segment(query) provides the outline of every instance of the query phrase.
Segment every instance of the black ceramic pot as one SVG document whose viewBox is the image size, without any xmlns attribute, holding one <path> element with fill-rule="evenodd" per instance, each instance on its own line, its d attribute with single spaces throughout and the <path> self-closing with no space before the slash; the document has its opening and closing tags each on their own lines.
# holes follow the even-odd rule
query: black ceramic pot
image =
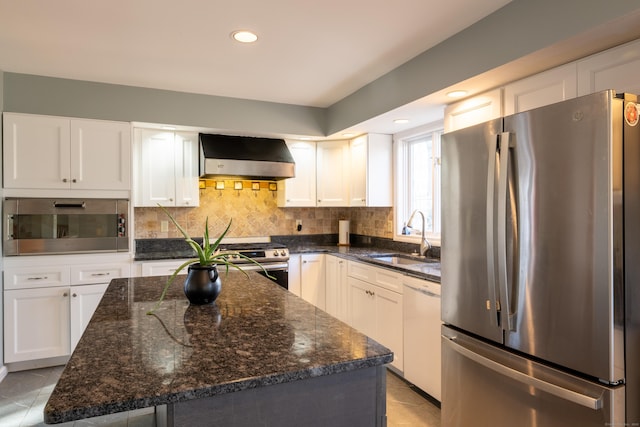
<svg viewBox="0 0 640 427">
<path fill-rule="evenodd" d="M 193 264 L 188 267 L 188 274 L 184 284 L 184 291 L 187 298 L 191 304 L 198 305 L 209 304 L 213 303 L 221 292 L 221 282 L 216 265 L 207 266 L 203 266 L 199 264 Z"/>
</svg>

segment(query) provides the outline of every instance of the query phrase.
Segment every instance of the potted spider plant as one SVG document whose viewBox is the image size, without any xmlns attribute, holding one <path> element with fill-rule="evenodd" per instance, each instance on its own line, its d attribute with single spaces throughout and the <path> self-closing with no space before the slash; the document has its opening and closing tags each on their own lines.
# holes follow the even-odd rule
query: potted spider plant
<svg viewBox="0 0 640 427">
<path fill-rule="evenodd" d="M 195 241 L 176 220 L 165 207 L 158 205 L 184 237 L 185 241 L 193 248 L 198 257 L 187 260 L 176 269 L 166 282 L 160 297 L 148 314 L 152 314 L 160 305 L 164 299 L 169 288 L 177 276 L 184 268 L 188 266 L 188 273 L 184 285 L 184 291 L 187 298 L 192 305 L 212 304 L 221 292 L 221 281 L 218 270 L 218 266 L 224 266 L 226 274 L 232 268 L 239 270 L 248 277 L 247 273 L 238 265 L 231 261 L 230 255 L 245 259 L 258 266 L 270 277 L 260 263 L 240 253 L 233 251 L 220 252 L 219 247 L 220 243 L 228 232 L 232 224 L 231 220 L 222 234 L 218 236 L 214 243 L 210 243 L 208 221 L 206 217 L 202 245 Z"/>
</svg>

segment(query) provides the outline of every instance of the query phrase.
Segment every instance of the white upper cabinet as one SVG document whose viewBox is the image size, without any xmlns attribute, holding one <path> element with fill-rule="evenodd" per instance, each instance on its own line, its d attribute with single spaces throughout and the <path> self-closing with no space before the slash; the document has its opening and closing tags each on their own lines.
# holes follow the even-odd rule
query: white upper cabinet
<svg viewBox="0 0 640 427">
<path fill-rule="evenodd" d="M 198 133 L 174 132 L 135 128 L 134 133 L 134 148 L 135 164 L 134 168 L 135 184 L 135 206 L 140 207 L 144 206 L 155 207 L 159 204 L 166 206 L 197 207 L 199 203 L 198 144 Z"/>
<path fill-rule="evenodd" d="M 392 206 L 392 135 L 376 134 L 367 134 L 354 139 L 350 143 L 350 193 L 350 206 L 388 207 Z"/>
<path fill-rule="evenodd" d="M 316 143 L 305 141 L 285 141 L 295 161 L 295 177 L 277 181 L 278 197 L 277 202 L 279 207 L 312 207 L 316 206 Z"/>
<path fill-rule="evenodd" d="M 4 113 L 3 142 L 4 188 L 21 189 L 64 189 L 87 190 L 130 190 L 131 140 L 129 123 L 10 113 Z"/>
<path fill-rule="evenodd" d="M 502 116 L 502 89 L 497 89 L 448 105 L 445 109 L 444 131 L 448 132 L 464 128 L 493 119 L 498 118 Z"/>
<path fill-rule="evenodd" d="M 317 153 L 317 180 L 316 184 L 317 192 L 317 207 L 344 207 L 349 206 L 349 182 L 350 176 L 349 165 L 349 149 L 350 145 L 348 140 L 340 140 L 336 141 L 325 141 L 317 144 L 316 155 Z"/>
<path fill-rule="evenodd" d="M 577 62 L 578 86 L 578 95 L 585 95 L 608 89 L 613 89 L 620 93 L 627 92 L 636 94 L 640 93 L 640 51 L 640 39 L 586 58 Z"/>
<path fill-rule="evenodd" d="M 549 70 L 510 84 L 504 87 L 504 114 L 508 115 L 528 110 L 577 97 L 577 91 L 576 64 L 572 63 Z"/>
</svg>

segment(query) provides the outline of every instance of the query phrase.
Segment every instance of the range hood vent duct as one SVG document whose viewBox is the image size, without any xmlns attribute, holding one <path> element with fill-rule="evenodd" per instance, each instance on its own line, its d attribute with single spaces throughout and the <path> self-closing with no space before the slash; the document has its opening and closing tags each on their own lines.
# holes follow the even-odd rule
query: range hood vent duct
<svg viewBox="0 0 640 427">
<path fill-rule="evenodd" d="M 295 177 L 295 165 L 294 160 L 283 139 L 223 135 L 215 134 L 201 134 L 199 135 L 200 145 L 200 176 L 204 178 L 237 177 L 251 179 L 278 180 Z"/>
</svg>

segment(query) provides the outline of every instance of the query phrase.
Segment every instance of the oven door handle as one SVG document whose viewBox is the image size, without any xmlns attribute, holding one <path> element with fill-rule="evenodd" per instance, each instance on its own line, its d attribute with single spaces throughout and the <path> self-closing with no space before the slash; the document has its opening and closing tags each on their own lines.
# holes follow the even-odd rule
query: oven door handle
<svg viewBox="0 0 640 427">
<path fill-rule="evenodd" d="M 288 262 L 281 262 L 277 263 L 273 263 L 261 264 L 261 265 L 267 272 L 272 271 L 277 271 L 288 270 Z M 257 265 L 252 263 L 246 264 L 235 264 L 240 268 L 245 271 L 262 271 L 261 267 Z"/>
</svg>

